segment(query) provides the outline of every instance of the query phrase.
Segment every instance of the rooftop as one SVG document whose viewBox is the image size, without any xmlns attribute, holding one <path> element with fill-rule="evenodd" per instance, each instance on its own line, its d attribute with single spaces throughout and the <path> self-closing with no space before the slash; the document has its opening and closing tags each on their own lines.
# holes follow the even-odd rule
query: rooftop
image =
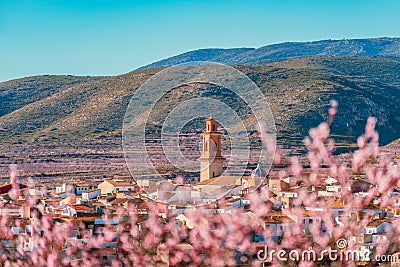
<svg viewBox="0 0 400 267">
<path fill-rule="evenodd" d="M 110 183 L 114 186 L 133 186 L 135 185 L 131 183 L 123 180 L 115 180 L 111 179 L 107 179 L 103 181 Z"/>
</svg>

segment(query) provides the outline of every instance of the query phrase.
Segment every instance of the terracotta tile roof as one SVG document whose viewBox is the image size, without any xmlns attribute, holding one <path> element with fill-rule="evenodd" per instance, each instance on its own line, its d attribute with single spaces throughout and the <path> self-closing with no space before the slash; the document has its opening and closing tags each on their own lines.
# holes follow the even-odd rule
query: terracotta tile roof
<svg viewBox="0 0 400 267">
<path fill-rule="evenodd" d="M 340 199 L 336 199 L 333 203 L 331 207 L 331 208 L 338 209 L 342 209 L 346 207 L 346 206 L 343 199 L 339 198 Z"/>
<path fill-rule="evenodd" d="M 131 183 L 126 181 L 118 180 L 106 179 L 105 181 L 113 185 L 114 186 L 133 186 L 135 185 Z"/>
<path fill-rule="evenodd" d="M 269 211 L 268 214 L 260 218 L 264 223 L 277 224 L 294 222 L 291 218 L 284 213 L 279 211 Z"/>
<path fill-rule="evenodd" d="M 229 185 L 236 184 L 240 183 L 241 178 L 240 176 L 221 176 L 214 178 L 205 180 L 198 183 L 196 184 L 199 185 L 211 185 L 209 184 L 216 185 Z M 246 177 L 242 177 L 244 180 L 248 180 L 248 177 L 244 176 Z"/>
<path fill-rule="evenodd" d="M 97 215 L 99 216 L 82 216 L 74 218 L 73 221 L 93 221 L 98 218 L 101 218 L 101 215 Z"/>
<path fill-rule="evenodd" d="M 75 186 L 78 187 L 88 187 L 90 186 L 86 183 L 76 183 Z"/>
<path fill-rule="evenodd" d="M 102 191 L 99 189 L 92 189 L 90 190 L 89 190 L 85 192 L 82 193 L 90 193 L 98 191 Z"/>
<path fill-rule="evenodd" d="M 47 202 L 58 202 L 62 200 L 62 198 L 60 197 L 57 197 L 53 198 L 48 198 L 44 200 Z"/>
<path fill-rule="evenodd" d="M 306 210 L 303 212 L 303 216 L 306 217 L 321 217 L 323 212 L 321 211 L 310 210 Z"/>
<path fill-rule="evenodd" d="M 129 199 L 125 198 L 117 198 L 113 200 L 110 202 L 110 204 L 115 205 L 121 204 L 125 203 L 129 201 Z"/>
<path fill-rule="evenodd" d="M 8 193 L 12 188 L 12 184 L 11 183 L 7 183 L 7 184 L 0 185 L 0 194 Z M 26 187 L 26 185 L 18 183 L 17 183 L 19 188 L 22 189 Z"/>
<path fill-rule="evenodd" d="M 387 222 L 390 223 L 396 219 L 392 218 L 383 218 L 385 219 L 380 219 L 371 221 L 368 225 L 370 227 L 376 227 L 383 223 Z"/>
<path fill-rule="evenodd" d="M 307 190 L 309 189 L 305 186 L 294 186 L 290 187 L 290 188 L 286 190 L 282 190 L 282 192 L 295 192 L 295 193 L 299 192 L 303 190 Z"/>
<path fill-rule="evenodd" d="M 94 209 L 88 206 L 82 205 L 81 205 L 77 204 L 79 205 L 71 205 L 72 209 L 73 208 L 77 211 L 94 211 Z"/>
</svg>

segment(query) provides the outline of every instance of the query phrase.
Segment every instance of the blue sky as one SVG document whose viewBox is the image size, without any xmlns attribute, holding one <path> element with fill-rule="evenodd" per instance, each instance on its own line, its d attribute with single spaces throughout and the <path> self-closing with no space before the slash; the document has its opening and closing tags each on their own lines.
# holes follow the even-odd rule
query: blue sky
<svg viewBox="0 0 400 267">
<path fill-rule="evenodd" d="M 25 0 L 0 0 L 0 81 L 27 76 L 43 74 L 102 75 L 114 75 L 128 72 L 148 63 L 194 49 L 216 47 L 224 48 L 239 47 L 258 47 L 269 44 L 287 41 L 308 41 L 326 39 L 377 37 L 400 37 L 400 1 L 372 1 L 366 0 L 340 1 L 285 1 L 281 0 L 271 1 L 169 1 L 67 0 Z"/>
</svg>

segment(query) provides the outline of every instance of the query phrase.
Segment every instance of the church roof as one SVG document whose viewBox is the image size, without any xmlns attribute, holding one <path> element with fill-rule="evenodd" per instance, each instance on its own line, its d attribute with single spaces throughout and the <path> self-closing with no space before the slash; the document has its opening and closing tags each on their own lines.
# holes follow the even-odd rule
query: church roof
<svg viewBox="0 0 400 267">
<path fill-rule="evenodd" d="M 197 183 L 197 185 L 231 185 L 240 183 L 240 179 L 248 180 L 251 177 L 242 176 L 244 177 L 236 176 L 220 176 L 218 177 L 209 179 L 201 181 L 202 182 Z"/>
</svg>

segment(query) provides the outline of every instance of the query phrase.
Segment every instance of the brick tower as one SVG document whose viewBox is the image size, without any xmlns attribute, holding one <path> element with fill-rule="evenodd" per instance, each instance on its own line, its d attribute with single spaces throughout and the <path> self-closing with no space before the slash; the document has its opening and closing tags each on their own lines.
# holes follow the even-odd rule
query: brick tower
<svg viewBox="0 0 400 267">
<path fill-rule="evenodd" d="M 220 176 L 223 172 L 223 164 L 225 160 L 222 156 L 221 151 L 221 139 L 222 133 L 217 130 L 218 122 L 211 117 L 206 119 L 206 129 L 202 132 L 203 140 L 203 148 L 201 157 L 198 159 L 200 162 L 200 181 L 203 181 L 212 178 Z"/>
</svg>

